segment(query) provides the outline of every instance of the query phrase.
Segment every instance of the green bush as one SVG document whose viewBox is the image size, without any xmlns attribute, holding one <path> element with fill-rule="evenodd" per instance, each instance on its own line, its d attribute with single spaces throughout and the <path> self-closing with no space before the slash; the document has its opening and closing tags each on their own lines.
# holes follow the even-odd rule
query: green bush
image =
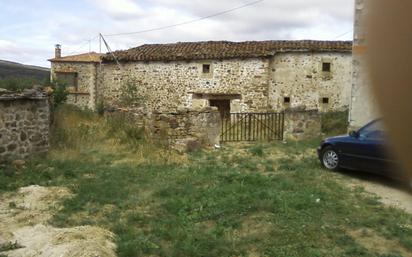
<svg viewBox="0 0 412 257">
<path fill-rule="evenodd" d="M 321 114 L 321 123 L 322 133 L 329 135 L 335 135 L 346 134 L 347 132 L 349 123 L 348 122 L 348 111 L 345 111 L 341 112 L 329 112 Z"/>
<path fill-rule="evenodd" d="M 139 87 L 138 82 L 132 79 L 127 79 L 120 89 L 120 104 L 123 106 L 128 106 L 126 107 L 134 106 L 140 106 L 144 98 L 142 94 L 143 93 L 139 91 Z"/>
<path fill-rule="evenodd" d="M 18 77 L 14 78 L 0 79 L 0 88 L 3 88 L 12 91 L 22 92 L 24 89 L 30 88 L 37 84 L 45 84 L 35 78 L 19 78 Z"/>
<path fill-rule="evenodd" d="M 67 100 L 68 94 L 67 90 L 66 89 L 67 85 L 65 82 L 61 81 L 57 81 L 52 84 L 53 90 L 52 96 L 53 102 L 53 107 L 55 108 L 63 103 Z"/>
</svg>

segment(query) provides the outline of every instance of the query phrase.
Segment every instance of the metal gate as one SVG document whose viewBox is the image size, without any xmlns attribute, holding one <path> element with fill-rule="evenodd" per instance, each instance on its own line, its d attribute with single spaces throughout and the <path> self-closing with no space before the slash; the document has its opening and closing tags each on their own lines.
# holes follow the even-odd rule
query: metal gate
<svg viewBox="0 0 412 257">
<path fill-rule="evenodd" d="M 221 142 L 229 142 L 252 141 L 264 141 L 283 140 L 284 128 L 284 113 L 230 113 L 223 117 L 222 116 L 221 133 Z"/>
</svg>

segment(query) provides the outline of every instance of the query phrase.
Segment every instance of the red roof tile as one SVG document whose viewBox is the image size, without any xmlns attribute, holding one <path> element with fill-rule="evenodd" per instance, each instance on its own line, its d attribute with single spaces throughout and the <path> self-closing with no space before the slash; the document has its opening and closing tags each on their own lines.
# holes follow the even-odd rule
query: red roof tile
<svg viewBox="0 0 412 257">
<path fill-rule="evenodd" d="M 94 52 L 89 52 L 91 53 L 86 53 L 77 55 L 63 56 L 65 57 L 55 58 L 49 59 L 49 61 L 54 62 L 86 62 L 99 63 L 103 54 L 96 53 Z"/>
<path fill-rule="evenodd" d="M 270 56 L 277 52 L 302 51 L 306 51 L 325 52 L 329 51 L 350 52 L 352 49 L 352 41 L 315 41 L 311 40 L 289 41 L 251 41 L 241 42 L 219 41 L 193 42 L 182 42 L 167 44 L 148 44 L 122 51 L 115 51 L 114 54 L 119 61 L 163 61 L 186 60 L 216 59 L 245 58 L 261 57 Z M 114 61 L 114 56 L 107 54 L 102 57 L 103 61 Z"/>
</svg>

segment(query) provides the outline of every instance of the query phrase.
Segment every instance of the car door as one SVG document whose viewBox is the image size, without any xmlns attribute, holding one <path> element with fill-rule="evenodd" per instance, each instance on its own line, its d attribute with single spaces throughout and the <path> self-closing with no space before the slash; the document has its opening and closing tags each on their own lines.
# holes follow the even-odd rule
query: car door
<svg viewBox="0 0 412 257">
<path fill-rule="evenodd" d="M 357 159 L 359 169 L 375 173 L 385 173 L 388 169 L 388 156 L 386 146 L 387 144 L 384 127 L 382 121 L 383 120 L 375 120 L 362 128 L 358 131 L 354 146 L 353 145 L 352 153 Z"/>
<path fill-rule="evenodd" d="M 386 151 L 386 141 L 383 130 L 381 129 L 380 124 L 374 124 L 368 131 L 367 133 L 359 133 L 359 139 L 362 143 L 363 147 L 363 151 L 360 155 L 362 163 L 362 168 L 367 171 L 375 173 L 384 173 L 388 168 L 388 157 Z"/>
<path fill-rule="evenodd" d="M 365 165 L 365 156 L 368 155 L 368 142 L 362 139 L 357 136 L 351 136 L 342 141 L 338 143 L 337 148 L 339 149 L 339 153 L 341 162 L 341 166 L 345 168 L 360 170 L 364 170 L 367 165 Z"/>
<path fill-rule="evenodd" d="M 386 166 L 385 159 L 385 141 L 383 135 L 382 123 L 379 119 L 368 124 L 352 135 L 341 142 L 339 144 L 338 148 L 340 152 L 342 166 L 347 168 L 363 170 L 376 173 L 380 173 L 383 172 Z"/>
</svg>

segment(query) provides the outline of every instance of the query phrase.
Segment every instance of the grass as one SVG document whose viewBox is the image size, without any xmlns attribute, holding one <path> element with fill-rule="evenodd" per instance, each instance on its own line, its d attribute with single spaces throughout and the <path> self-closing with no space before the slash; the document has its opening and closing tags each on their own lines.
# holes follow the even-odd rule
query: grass
<svg viewBox="0 0 412 257">
<path fill-rule="evenodd" d="M 110 230 L 116 234 L 117 252 L 119 256 L 332 256 L 399 256 L 396 250 L 390 249 L 386 252 L 371 250 L 350 232 L 367 229 L 388 240 L 396 241 L 398 247 L 412 252 L 412 239 L 411 216 L 399 210 L 382 206 L 378 201 L 358 188 L 354 190 L 344 185 L 341 176 L 321 170 L 314 151 L 318 139 L 301 142 L 225 145 L 219 150 L 200 151 L 187 155 L 180 155 L 158 147 L 144 139 L 130 145 L 123 139 L 128 135 L 134 137 L 134 133 L 113 132 L 109 121 L 89 113 L 83 113 L 70 109 L 62 109 L 54 128 L 54 147 L 48 159 L 34 160 L 27 164 L 26 170 L 7 176 L 0 172 L 0 191 L 11 191 L 25 185 L 68 186 L 76 195 L 64 202 L 64 208 L 57 213 L 50 222 L 56 226 L 96 225 Z M 87 125 L 88 129 L 81 128 Z"/>
</svg>

